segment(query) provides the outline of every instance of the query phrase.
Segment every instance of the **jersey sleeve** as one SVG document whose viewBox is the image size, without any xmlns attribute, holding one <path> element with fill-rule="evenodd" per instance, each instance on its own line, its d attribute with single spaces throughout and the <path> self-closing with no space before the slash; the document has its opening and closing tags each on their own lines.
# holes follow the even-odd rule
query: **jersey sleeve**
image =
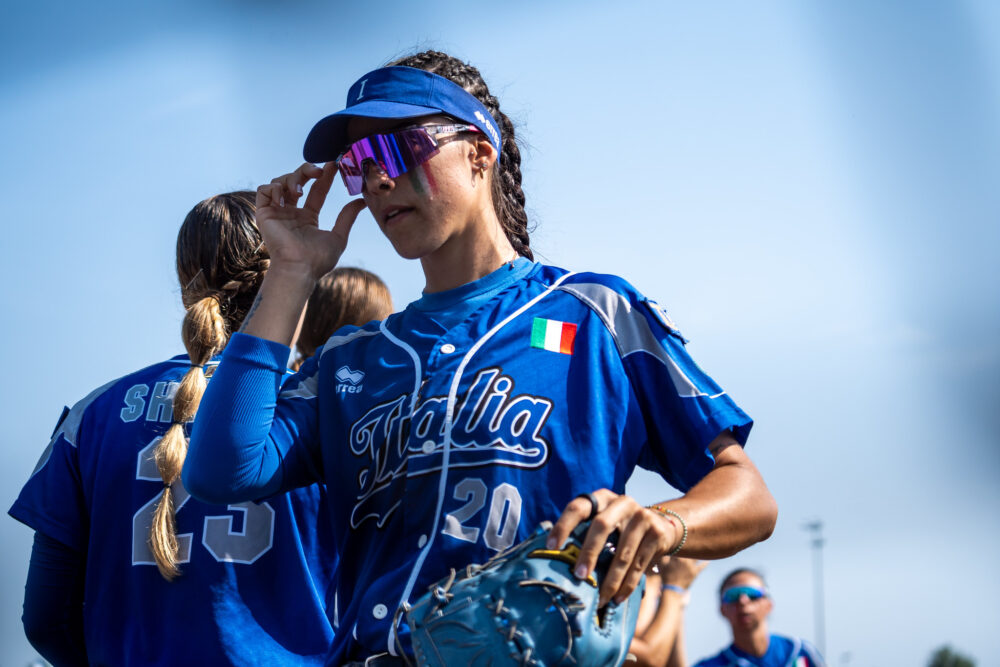
<svg viewBox="0 0 1000 667">
<path fill-rule="evenodd" d="M 232 337 L 208 386 L 194 422 L 189 448 L 182 475 L 185 487 L 196 497 L 205 502 L 220 504 L 261 499 L 277 493 L 319 481 L 316 407 L 313 403 L 279 400 L 279 393 L 286 374 L 285 364 L 290 352 L 287 346 L 237 332 Z M 313 368 L 308 360 L 302 370 Z"/>
<path fill-rule="evenodd" d="M 686 349 L 686 342 L 658 304 L 636 294 L 631 300 L 628 314 L 618 318 L 616 334 L 624 365 L 643 415 L 648 439 L 640 454 L 638 465 L 661 473 L 673 486 L 685 492 L 704 477 L 714 467 L 714 458 L 707 447 L 721 432 L 730 431 L 741 445 L 745 445 L 753 421 L 716 382 L 695 363 Z"/>
<path fill-rule="evenodd" d="M 42 453 L 32 473 L 9 512 L 10 516 L 38 532 L 79 552 L 85 552 L 89 531 L 89 515 L 80 472 L 78 441 L 86 405 L 77 404 L 72 411 L 63 413 L 52 437 Z"/>
</svg>

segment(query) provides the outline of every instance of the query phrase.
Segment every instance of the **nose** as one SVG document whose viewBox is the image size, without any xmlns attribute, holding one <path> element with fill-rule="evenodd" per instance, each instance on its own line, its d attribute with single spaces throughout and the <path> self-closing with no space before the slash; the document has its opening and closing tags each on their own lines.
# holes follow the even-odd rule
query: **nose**
<svg viewBox="0 0 1000 667">
<path fill-rule="evenodd" d="M 363 163 L 362 167 L 364 175 L 364 186 L 366 191 L 370 193 L 374 193 L 379 191 L 388 192 L 394 188 L 394 180 L 388 176 L 387 172 L 374 159 L 368 159 Z"/>
</svg>

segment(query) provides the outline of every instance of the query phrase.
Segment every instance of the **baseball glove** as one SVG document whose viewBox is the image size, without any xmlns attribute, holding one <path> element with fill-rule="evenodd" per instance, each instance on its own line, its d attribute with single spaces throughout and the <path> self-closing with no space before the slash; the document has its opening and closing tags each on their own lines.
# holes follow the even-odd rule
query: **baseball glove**
<svg viewBox="0 0 1000 667">
<path fill-rule="evenodd" d="M 567 665 L 578 667 L 622 665 L 633 635 L 646 577 L 623 604 L 610 603 L 598 610 L 599 586 L 614 554 L 612 544 L 606 546 L 599 558 L 595 576 L 580 580 L 571 571 L 590 522 L 581 523 L 562 550 L 546 550 L 545 543 L 551 524 L 544 522 L 528 539 L 482 565 L 472 565 L 435 583 L 414 605 L 405 610 L 417 663 L 426 667 L 443 667 L 459 665 L 514 665 L 544 667 Z"/>
</svg>

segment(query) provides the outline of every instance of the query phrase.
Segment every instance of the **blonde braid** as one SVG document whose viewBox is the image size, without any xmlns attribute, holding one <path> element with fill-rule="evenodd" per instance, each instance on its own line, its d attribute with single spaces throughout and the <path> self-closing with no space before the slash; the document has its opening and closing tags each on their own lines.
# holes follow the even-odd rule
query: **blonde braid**
<svg viewBox="0 0 1000 667">
<path fill-rule="evenodd" d="M 193 420 L 207 385 L 204 365 L 216 354 L 224 348 L 228 340 L 227 324 L 222 314 L 218 298 L 213 294 L 200 299 L 188 308 L 182 326 L 182 335 L 192 365 L 183 378 L 173 398 L 173 422 L 156 447 L 153 456 L 164 484 L 161 498 L 154 513 L 150 530 L 149 545 L 161 575 L 169 581 L 181 574 L 178 567 L 179 547 L 176 535 L 175 509 L 172 486 L 180 476 L 187 450 L 188 442 L 184 430 L 184 424 Z"/>
<path fill-rule="evenodd" d="M 188 214 L 178 233 L 176 249 L 177 271 L 186 312 L 182 326 L 182 334 L 191 364 L 174 394 L 172 423 L 155 448 L 153 456 L 165 487 L 154 513 L 149 535 L 149 545 L 161 575 L 169 581 L 179 575 L 179 547 L 176 532 L 174 486 L 178 484 L 186 455 L 188 443 L 184 428 L 194 418 L 207 385 L 206 364 L 226 346 L 231 332 L 237 330 L 253 302 L 269 263 L 268 256 L 255 221 L 255 192 L 239 191 L 214 196 L 200 202 Z"/>
</svg>

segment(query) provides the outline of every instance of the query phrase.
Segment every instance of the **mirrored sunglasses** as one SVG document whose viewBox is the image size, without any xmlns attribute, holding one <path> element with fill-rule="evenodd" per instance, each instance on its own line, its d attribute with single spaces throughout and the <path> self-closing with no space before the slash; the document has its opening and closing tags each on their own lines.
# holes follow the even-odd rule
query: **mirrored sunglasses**
<svg viewBox="0 0 1000 667">
<path fill-rule="evenodd" d="M 466 132 L 480 132 L 474 125 L 453 124 L 451 125 L 430 125 L 409 127 L 390 133 L 371 135 L 353 143 L 347 149 L 337 160 L 338 167 L 349 194 L 356 195 L 361 193 L 368 161 L 371 161 L 375 167 L 391 178 L 396 178 L 410 169 L 424 163 L 439 152 L 438 135 Z"/>
<path fill-rule="evenodd" d="M 745 595 L 751 602 L 767 596 L 767 592 L 758 588 L 747 586 L 740 586 L 726 589 L 721 593 L 721 602 L 727 604 L 731 604 L 739 601 L 740 597 Z"/>
</svg>

